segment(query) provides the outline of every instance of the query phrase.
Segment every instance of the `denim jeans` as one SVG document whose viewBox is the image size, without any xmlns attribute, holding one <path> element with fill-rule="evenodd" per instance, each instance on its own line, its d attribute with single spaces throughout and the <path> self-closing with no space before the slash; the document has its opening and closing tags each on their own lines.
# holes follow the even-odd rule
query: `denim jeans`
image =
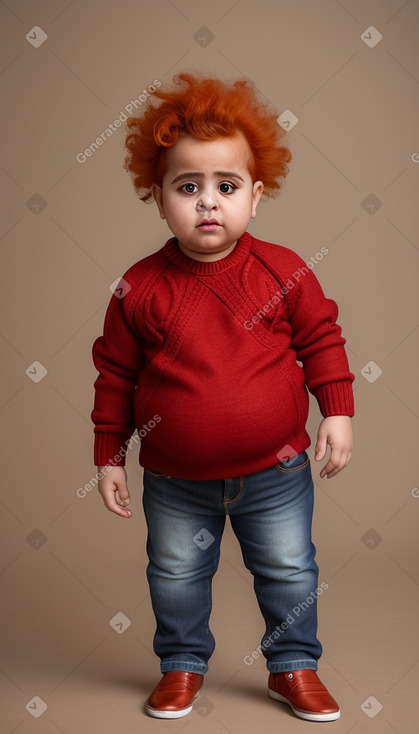
<svg viewBox="0 0 419 734">
<path fill-rule="evenodd" d="M 212 601 L 212 578 L 218 567 L 221 541 L 227 514 L 241 547 L 244 563 L 254 577 L 254 590 L 267 627 L 258 652 L 263 652 L 269 672 L 281 672 L 307 668 L 316 670 L 322 647 L 317 638 L 317 597 L 318 571 L 311 535 L 314 491 L 309 457 L 304 451 L 291 459 L 259 472 L 240 477 L 204 481 L 184 480 L 145 469 L 143 501 L 148 530 L 147 547 L 148 558 L 147 575 L 157 627 L 154 639 L 154 651 L 161 661 L 161 672 L 180 670 L 205 674 L 216 643 L 209 626 Z M 244 659 L 254 648 L 247 642 L 243 646 Z"/>
</svg>

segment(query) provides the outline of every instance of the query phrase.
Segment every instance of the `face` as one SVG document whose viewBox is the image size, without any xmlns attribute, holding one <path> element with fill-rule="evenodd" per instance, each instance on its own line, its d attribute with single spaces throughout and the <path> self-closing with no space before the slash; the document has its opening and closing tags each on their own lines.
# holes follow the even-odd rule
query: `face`
<svg viewBox="0 0 419 734">
<path fill-rule="evenodd" d="M 167 220 L 168 226 L 177 239 L 179 248 L 191 258 L 203 261 L 215 261 L 227 256 L 234 248 L 239 237 L 246 231 L 251 218 L 256 217 L 256 209 L 263 190 L 263 182 L 253 183 L 248 168 L 250 152 L 247 142 L 240 133 L 231 138 L 218 138 L 208 141 L 201 141 L 189 135 L 181 136 L 175 146 L 167 150 L 167 169 L 160 187 L 154 184 L 151 189 L 162 218 Z"/>
</svg>

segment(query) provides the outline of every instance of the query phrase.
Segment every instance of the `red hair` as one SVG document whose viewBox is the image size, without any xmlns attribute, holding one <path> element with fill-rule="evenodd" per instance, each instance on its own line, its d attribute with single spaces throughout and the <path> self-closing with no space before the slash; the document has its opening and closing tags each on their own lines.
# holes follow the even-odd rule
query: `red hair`
<svg viewBox="0 0 419 734">
<path fill-rule="evenodd" d="M 166 149 L 175 145 L 180 135 L 190 134 L 201 140 L 210 140 L 220 137 L 233 137 L 239 130 L 244 136 L 252 153 L 248 168 L 254 182 L 260 179 L 264 184 L 264 193 L 272 198 L 278 193 L 282 185 L 277 179 L 287 175 L 292 153 L 282 144 L 285 133 L 277 122 L 278 112 L 258 100 L 254 85 L 246 80 L 239 80 L 229 85 L 218 78 L 208 78 L 196 74 L 180 73 L 173 78 L 174 87 L 158 89 L 153 93 L 142 116 L 129 117 L 126 124 L 127 130 L 126 145 L 128 152 L 123 165 L 130 174 L 140 199 L 146 201 L 152 197 L 150 189 L 153 182 L 161 186 L 166 167 Z M 163 101 L 157 106 L 152 98 L 158 98 Z"/>
</svg>

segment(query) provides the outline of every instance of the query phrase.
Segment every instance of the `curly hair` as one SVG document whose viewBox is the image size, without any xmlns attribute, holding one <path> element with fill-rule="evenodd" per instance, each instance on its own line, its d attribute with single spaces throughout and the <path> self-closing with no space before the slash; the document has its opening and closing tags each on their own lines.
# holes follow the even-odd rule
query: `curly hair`
<svg viewBox="0 0 419 734">
<path fill-rule="evenodd" d="M 254 85 L 247 80 L 242 79 L 229 84 L 218 78 L 188 73 L 179 73 L 173 77 L 173 87 L 155 89 L 142 116 L 129 117 L 126 123 L 127 133 L 125 144 L 128 151 L 123 166 L 129 173 L 140 199 L 147 202 L 152 196 L 150 188 L 154 182 L 160 186 L 167 167 L 166 150 L 175 145 L 180 135 L 189 134 L 201 140 L 212 140 L 218 137 L 232 137 L 239 131 L 245 136 L 251 152 L 249 171 L 253 181 L 261 180 L 264 184 L 264 193 L 271 198 L 277 195 L 282 185 L 278 178 L 284 179 L 288 172 L 288 164 L 291 159 L 291 152 L 283 145 L 284 131 L 277 122 L 278 112 L 259 101 Z M 163 101 L 155 105 L 155 97 Z"/>
</svg>

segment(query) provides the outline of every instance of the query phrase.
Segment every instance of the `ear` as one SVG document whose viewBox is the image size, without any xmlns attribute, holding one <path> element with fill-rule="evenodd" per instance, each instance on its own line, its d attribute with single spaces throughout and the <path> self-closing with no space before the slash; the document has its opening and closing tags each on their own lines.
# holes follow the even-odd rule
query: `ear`
<svg viewBox="0 0 419 734">
<path fill-rule="evenodd" d="M 263 181 L 256 181 L 253 186 L 252 205 L 252 209 L 251 216 L 253 219 L 256 215 L 256 210 L 264 189 Z"/>
<path fill-rule="evenodd" d="M 154 182 L 151 187 L 151 192 L 158 208 L 161 219 L 165 219 L 165 216 L 163 204 L 163 199 L 162 188 L 156 184 Z"/>
</svg>

